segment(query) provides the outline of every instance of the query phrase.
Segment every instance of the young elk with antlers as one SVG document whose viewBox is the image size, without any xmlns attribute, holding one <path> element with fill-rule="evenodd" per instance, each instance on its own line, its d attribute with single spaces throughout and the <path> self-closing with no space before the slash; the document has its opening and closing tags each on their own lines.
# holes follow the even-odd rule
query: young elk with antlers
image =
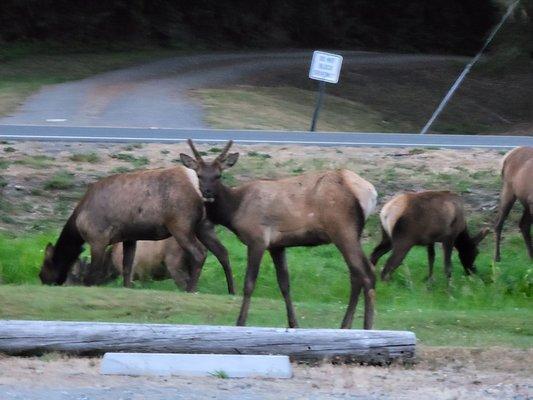
<svg viewBox="0 0 533 400">
<path fill-rule="evenodd" d="M 187 291 L 194 291 L 198 280 L 205 256 L 200 241 L 215 255 L 224 268 L 230 293 L 234 293 L 232 275 L 226 249 L 219 241 L 215 234 L 213 226 L 205 217 L 205 211 L 196 174 L 183 166 L 170 168 L 141 171 L 110 176 L 90 185 L 87 191 L 76 207 L 63 229 L 55 246 L 48 244 L 40 274 L 41 281 L 46 284 L 63 284 L 71 267 L 77 260 L 85 241 L 91 245 L 91 262 L 90 269 L 94 276 L 95 271 L 105 273 L 105 251 L 107 246 L 119 242 L 123 242 L 123 268 L 124 286 L 128 287 L 132 286 L 133 264 L 137 240 L 159 240 L 173 236 L 183 250 L 189 254 L 191 262 L 191 276 L 187 284 Z"/>
<path fill-rule="evenodd" d="M 363 253 L 360 238 L 366 217 L 374 210 L 377 196 L 374 186 L 353 172 L 346 170 L 313 173 L 272 181 L 259 180 L 234 188 L 226 187 L 221 180 L 221 172 L 237 163 L 239 153 L 227 154 L 233 142 L 228 142 L 221 154 L 212 162 L 204 161 L 190 139 L 188 140 L 195 159 L 185 154 L 180 155 L 184 165 L 196 171 L 199 178 L 201 192 L 206 202 L 207 217 L 213 222 L 224 225 L 234 232 L 247 247 L 248 259 L 244 289 L 244 296 L 237 325 L 245 325 L 252 293 L 254 289 L 261 261 L 265 251 L 269 251 L 275 266 L 279 285 L 286 304 L 289 327 L 298 327 L 290 295 L 290 284 L 285 252 L 286 247 L 301 246 L 313 246 L 333 242 L 341 252 L 349 268 L 351 285 L 349 304 L 341 328 L 350 328 L 360 292 L 364 289 L 365 303 L 364 327 L 371 330 L 373 321 L 375 278 L 373 268 Z"/>
<path fill-rule="evenodd" d="M 416 245 L 427 245 L 429 266 L 429 273 L 428 280 L 432 279 L 435 255 L 434 242 L 442 242 L 444 255 L 445 273 L 449 281 L 451 277 L 451 256 L 454 245 L 458 251 L 460 259 L 466 274 L 476 272 L 474 261 L 478 254 L 477 245 L 487 235 L 489 230 L 485 228 L 473 238 L 469 235 L 464 214 L 464 206 L 462 200 L 457 194 L 446 191 L 425 191 L 416 193 L 407 193 L 398 195 L 384 205 L 380 214 L 382 230 L 382 241 L 374 250 L 370 258 L 371 262 L 375 265 L 380 257 L 392 249 L 392 254 L 385 264 L 381 274 L 382 280 L 389 280 L 392 272 L 400 265 L 411 248 Z"/>
<path fill-rule="evenodd" d="M 530 231 L 533 220 L 533 147 L 519 147 L 506 154 L 502 161 L 502 169 L 501 173 L 503 181 L 503 185 L 501 193 L 499 210 L 496 224 L 495 225 L 495 250 L 494 261 L 500 261 L 500 248 L 501 234 L 504 222 L 508 215 L 513 205 L 517 199 L 522 203 L 524 210 L 519 225 L 522 234 L 525 242 L 529 257 L 533 259 L 533 248 L 531 235 Z"/>
</svg>

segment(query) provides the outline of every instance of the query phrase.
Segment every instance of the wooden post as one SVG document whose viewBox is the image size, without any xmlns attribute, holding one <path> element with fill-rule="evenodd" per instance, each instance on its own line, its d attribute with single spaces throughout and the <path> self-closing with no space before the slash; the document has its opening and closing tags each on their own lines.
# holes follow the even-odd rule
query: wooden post
<svg viewBox="0 0 533 400">
<path fill-rule="evenodd" d="M 193 353 L 226 354 L 268 354 L 289 356 L 294 360 L 333 359 L 337 358 L 370 363 L 381 363 L 396 360 L 408 361 L 414 359 L 416 339 L 414 333 L 406 331 L 349 330 L 331 329 L 297 329 L 250 327 L 119 323 L 43 321 L 20 321 L 6 320 L 0 322 L 0 352 L 14 355 L 27 354 L 37 354 L 49 351 L 69 352 L 79 354 L 102 354 L 108 352 Z"/>
</svg>

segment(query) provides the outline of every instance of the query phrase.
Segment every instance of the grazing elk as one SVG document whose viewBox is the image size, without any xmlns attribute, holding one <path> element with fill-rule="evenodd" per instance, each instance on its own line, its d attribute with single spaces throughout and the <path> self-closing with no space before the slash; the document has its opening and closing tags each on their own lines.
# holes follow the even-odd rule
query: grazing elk
<svg viewBox="0 0 533 400">
<path fill-rule="evenodd" d="M 533 251 L 532 240 L 530 231 L 533 220 L 533 147 L 519 147 L 506 154 L 502 161 L 502 168 L 501 172 L 503 183 L 500 199 L 500 204 L 497 219 L 495 226 L 495 248 L 494 261 L 500 261 L 500 248 L 501 234 L 504 222 L 517 198 L 522 203 L 524 210 L 519 225 L 522 234 L 524 239 L 529 257 L 533 259 Z"/>
<path fill-rule="evenodd" d="M 133 279 L 143 281 L 152 280 L 173 279 L 177 287 L 184 290 L 191 274 L 191 261 L 189 256 L 178 244 L 173 237 L 157 241 L 137 241 L 136 250 L 133 262 Z M 122 275 L 123 265 L 123 243 L 115 243 L 106 253 L 103 271 L 92 272 L 88 264 L 81 260 L 77 261 L 68 273 L 66 284 L 73 285 L 83 285 L 86 281 L 96 285 L 107 283 Z M 206 250 L 202 245 L 204 258 L 206 256 Z"/>
<path fill-rule="evenodd" d="M 425 191 L 416 193 L 406 193 L 398 195 L 385 204 L 380 213 L 382 232 L 382 240 L 372 253 L 370 259 L 374 265 L 378 262 L 379 258 L 392 249 L 392 254 L 387 261 L 381 273 L 382 280 L 389 280 L 392 272 L 400 265 L 411 248 L 416 245 L 422 245 L 427 246 L 429 269 L 428 281 L 432 279 L 435 254 L 434 244 L 441 241 L 443 248 L 445 273 L 449 281 L 451 277 L 451 255 L 454 246 L 457 250 L 462 264 L 467 275 L 477 272 L 474 263 L 478 253 L 477 245 L 490 231 L 486 228 L 482 229 L 480 233 L 473 237 L 469 235 L 464 213 L 464 206 L 461 198 L 457 194 L 447 191 Z"/>
<path fill-rule="evenodd" d="M 286 247 L 303 246 L 312 246 L 329 243 L 334 243 L 343 255 L 350 271 L 351 292 L 349 302 L 341 328 L 351 328 L 358 297 L 363 287 L 365 298 L 364 329 L 371 329 L 373 322 L 375 291 L 375 278 L 373 267 L 368 261 L 361 247 L 360 238 L 366 218 L 374 209 L 377 196 L 374 186 L 351 171 L 343 170 L 313 173 L 273 181 L 259 180 L 234 188 L 226 187 L 221 180 L 221 172 L 237 163 L 239 153 L 227 154 L 233 142 L 228 143 L 215 160 L 211 162 L 204 161 L 190 139 L 189 144 L 195 158 L 180 153 L 183 164 L 196 171 L 199 178 L 201 192 L 206 202 L 207 217 L 214 223 L 224 225 L 234 232 L 247 247 L 248 260 L 244 288 L 244 298 L 236 325 L 245 325 L 251 298 L 264 252 L 268 250 L 275 265 L 278 283 L 286 304 L 289 327 L 298 327 L 291 299 L 289 277 L 285 252 Z"/>
<path fill-rule="evenodd" d="M 230 292 L 234 293 L 232 275 L 226 249 L 219 241 L 215 234 L 213 226 L 205 217 L 205 210 L 196 174 L 183 166 L 170 168 L 150 170 L 114 175 L 100 180 L 90 185 L 87 191 L 76 207 L 63 228 L 55 246 L 48 244 L 45 251 L 45 257 L 40 274 L 41 281 L 46 284 L 64 284 L 69 270 L 81 254 L 83 242 L 89 242 L 91 249 L 91 271 L 104 271 L 106 246 L 123 241 L 123 270 L 124 286 L 131 287 L 133 271 L 132 267 L 138 240 L 160 240 L 172 236 L 191 259 L 191 277 L 187 284 L 187 291 L 195 291 L 205 256 L 203 250 L 202 243 L 215 255 L 223 267 Z"/>
</svg>

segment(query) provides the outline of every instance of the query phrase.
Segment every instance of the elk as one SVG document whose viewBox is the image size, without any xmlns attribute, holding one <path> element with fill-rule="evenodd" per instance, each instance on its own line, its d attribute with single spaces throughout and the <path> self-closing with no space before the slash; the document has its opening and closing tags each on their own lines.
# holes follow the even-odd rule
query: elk
<svg viewBox="0 0 533 400">
<path fill-rule="evenodd" d="M 392 249 L 392 254 L 388 259 L 381 273 L 382 280 L 389 280 L 392 273 L 401 263 L 411 248 L 416 245 L 422 245 L 427 247 L 429 270 L 428 280 L 432 280 L 435 255 L 434 243 L 442 242 L 444 258 L 444 270 L 449 283 L 452 268 L 451 259 L 453 247 L 457 249 L 462 264 L 467 275 L 477 272 L 474 263 L 478 253 L 477 245 L 488 234 L 489 230 L 485 228 L 472 238 L 468 231 L 465 216 L 463 201 L 457 194 L 447 191 L 423 191 L 397 195 L 384 205 L 380 213 L 380 218 L 382 230 L 382 240 L 373 251 L 369 261 L 375 265 L 381 257 Z"/>
<path fill-rule="evenodd" d="M 195 291 L 205 256 L 203 250 L 202 244 L 216 256 L 224 269 L 230 293 L 234 293 L 232 274 L 227 252 L 216 236 L 212 225 L 205 217 L 205 210 L 196 174 L 183 166 L 178 166 L 171 168 L 140 171 L 109 176 L 91 184 L 85 194 L 79 202 L 63 228 L 55 246 L 49 243 L 46 248 L 44 261 L 39 275 L 44 284 L 64 284 L 69 271 L 81 252 L 83 243 L 88 242 L 91 248 L 90 271 L 104 271 L 106 246 L 123 241 L 123 278 L 125 287 L 132 287 L 133 266 L 137 240 L 160 240 L 172 236 L 191 259 L 191 276 L 187 284 L 187 291 Z"/>
<path fill-rule="evenodd" d="M 133 262 L 133 279 L 144 281 L 152 279 L 157 280 L 172 278 L 177 287 L 184 290 L 190 277 L 190 258 L 172 237 L 157 241 L 137 241 L 136 250 Z M 115 243 L 106 253 L 103 273 L 99 271 L 93 272 L 87 263 L 81 260 L 77 261 L 68 273 L 66 284 L 73 285 L 81 285 L 88 281 L 94 284 L 103 284 L 111 281 L 122 274 L 123 268 L 123 243 Z M 205 247 L 202 254 L 206 257 Z"/>
<path fill-rule="evenodd" d="M 363 288 L 365 303 L 364 328 L 372 329 L 375 297 L 375 278 L 373 267 L 368 261 L 362 249 L 360 240 L 366 217 L 372 212 L 376 204 L 377 194 L 373 185 L 351 171 L 342 170 L 312 173 L 272 181 L 258 180 L 233 188 L 225 186 L 221 179 L 222 172 L 237 162 L 239 153 L 228 153 L 233 141 L 228 142 L 222 152 L 212 162 L 204 161 L 189 138 L 188 142 L 195 158 L 182 153 L 180 157 L 184 165 L 197 172 L 201 192 L 206 202 L 207 217 L 214 223 L 224 225 L 236 234 L 247 247 L 247 267 L 245 277 L 243 300 L 237 322 L 240 327 L 245 324 L 261 261 L 265 251 L 269 251 L 276 269 L 277 280 L 286 305 L 289 328 L 298 326 L 290 294 L 290 285 L 285 248 L 297 246 L 313 246 L 332 243 L 340 250 L 349 268 L 351 287 L 350 300 L 341 327 L 346 329 L 351 327 L 358 298 Z"/>
<path fill-rule="evenodd" d="M 494 230 L 495 232 L 495 246 L 494 261 L 501 261 L 500 250 L 501 233 L 505 221 L 512 207 L 517 199 L 520 201 L 524 209 L 519 223 L 519 227 L 525 242 L 527 251 L 530 258 L 533 259 L 533 251 L 532 240 L 530 231 L 533 220 L 533 147 L 518 147 L 507 153 L 503 159 L 501 173 L 503 183 L 500 198 L 500 205 Z"/>
</svg>

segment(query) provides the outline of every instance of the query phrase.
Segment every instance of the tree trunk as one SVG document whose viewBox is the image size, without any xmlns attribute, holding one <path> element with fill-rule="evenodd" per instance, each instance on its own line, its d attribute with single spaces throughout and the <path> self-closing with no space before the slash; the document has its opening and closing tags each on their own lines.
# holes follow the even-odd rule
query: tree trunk
<svg viewBox="0 0 533 400">
<path fill-rule="evenodd" d="M 390 362 L 394 360 L 406 361 L 414 359 L 416 338 L 414 333 L 406 331 L 350 330 L 328 329 L 296 329 L 249 327 L 185 325 L 117 323 L 44 321 L 8 321 L 0 321 L 0 352 L 14 355 L 21 354 L 37 354 L 49 351 L 57 351 L 81 354 L 101 354 L 107 352 L 193 353 L 236 354 L 263 354 L 288 355 L 294 360 L 338 359 L 372 363 Z"/>
</svg>

